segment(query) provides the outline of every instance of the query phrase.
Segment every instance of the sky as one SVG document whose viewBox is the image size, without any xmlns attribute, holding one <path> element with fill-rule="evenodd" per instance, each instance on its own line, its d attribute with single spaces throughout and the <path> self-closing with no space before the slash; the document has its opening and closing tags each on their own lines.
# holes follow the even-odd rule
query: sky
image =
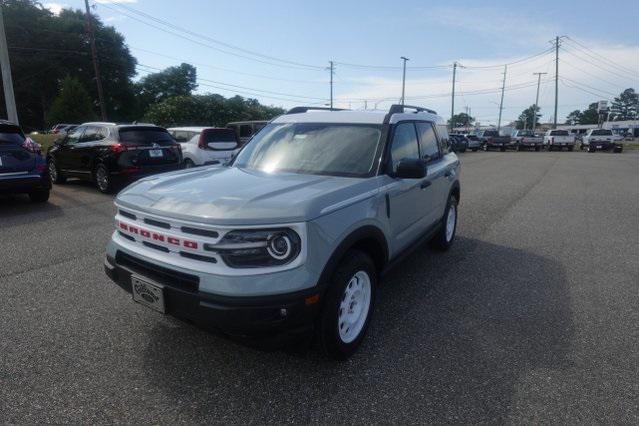
<svg viewBox="0 0 639 426">
<path fill-rule="evenodd" d="M 433 108 L 446 118 L 451 115 L 452 64 L 457 61 L 455 113 L 469 111 L 483 125 L 497 124 L 504 67 L 507 63 L 502 119 L 502 125 L 516 119 L 521 111 L 535 102 L 537 78 L 533 73 L 542 72 L 539 100 L 543 122 L 552 121 L 555 89 L 555 54 L 552 42 L 556 36 L 563 36 L 559 53 L 559 122 L 574 109 L 585 109 L 592 101 L 611 100 L 627 87 L 639 88 L 639 33 L 637 29 L 639 2 L 628 0 L 610 2 L 545 0 L 519 2 L 502 0 L 489 1 L 325 1 L 241 0 L 90 0 L 94 13 L 125 36 L 126 42 L 139 63 L 138 78 L 163 68 L 187 62 L 197 67 L 199 85 L 197 93 L 219 93 L 225 96 L 240 95 L 257 99 L 263 103 L 287 108 L 298 105 L 324 105 L 330 101 L 328 61 L 334 61 L 334 106 L 356 109 L 386 109 L 401 98 L 402 56 L 408 57 L 406 76 L 406 103 Z M 44 1 L 43 5 L 56 13 L 62 8 L 84 8 L 84 0 Z"/>
</svg>

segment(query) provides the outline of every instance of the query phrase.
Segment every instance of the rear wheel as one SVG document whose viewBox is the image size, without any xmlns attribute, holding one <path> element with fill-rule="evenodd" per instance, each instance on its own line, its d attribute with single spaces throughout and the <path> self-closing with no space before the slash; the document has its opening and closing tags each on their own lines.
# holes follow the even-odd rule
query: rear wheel
<svg viewBox="0 0 639 426">
<path fill-rule="evenodd" d="M 54 159 L 50 157 L 48 164 L 48 168 L 50 177 L 53 183 L 60 184 L 62 184 L 66 182 L 66 177 L 62 175 Z"/>
<path fill-rule="evenodd" d="M 318 329 L 318 337 L 322 348 L 327 355 L 338 360 L 345 360 L 354 354 L 362 342 L 369 324 L 371 315 L 373 311 L 377 281 L 377 273 L 374 263 L 368 255 L 358 250 L 351 250 L 346 254 L 333 275 L 326 294 Z"/>
<path fill-rule="evenodd" d="M 190 159 L 185 159 L 184 162 L 184 168 L 186 168 L 186 169 L 195 167 L 195 163 Z"/>
<path fill-rule="evenodd" d="M 478 148 L 472 148 L 473 153 L 474 152 L 477 152 L 478 150 Z"/>
<path fill-rule="evenodd" d="M 50 192 L 49 190 L 35 190 L 37 191 L 33 191 L 28 194 L 31 202 L 36 203 L 43 203 L 49 200 Z"/>
<path fill-rule="evenodd" d="M 505 147 L 501 147 L 500 150 L 500 152 L 505 152 L 506 150 L 506 148 Z"/>
<path fill-rule="evenodd" d="M 112 179 L 108 170 L 106 166 L 100 163 L 97 167 L 94 173 L 96 185 L 99 191 L 103 193 L 111 193 L 113 189 L 113 184 Z"/>
</svg>

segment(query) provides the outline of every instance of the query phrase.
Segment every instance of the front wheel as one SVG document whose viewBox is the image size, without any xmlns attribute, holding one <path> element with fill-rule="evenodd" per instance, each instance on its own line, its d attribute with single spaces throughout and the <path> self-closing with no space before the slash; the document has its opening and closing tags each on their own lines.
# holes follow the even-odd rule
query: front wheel
<svg viewBox="0 0 639 426">
<path fill-rule="evenodd" d="M 369 324 L 371 315 L 373 311 L 377 281 L 377 271 L 373 262 L 369 256 L 360 250 L 350 250 L 344 257 L 332 277 L 326 294 L 318 329 L 318 336 L 321 347 L 329 357 L 339 360 L 345 360 L 354 354 L 362 342 Z"/>
<path fill-rule="evenodd" d="M 455 196 L 451 195 L 448 200 L 445 212 L 442 219 L 440 231 L 436 234 L 431 242 L 433 247 L 439 250 L 444 251 L 448 250 L 452 245 L 455 239 L 458 216 L 458 202 Z"/>
<path fill-rule="evenodd" d="M 195 166 L 194 162 L 190 159 L 185 159 L 184 162 L 184 168 L 186 169 L 195 167 Z"/>
<path fill-rule="evenodd" d="M 62 184 L 66 182 L 66 177 L 62 175 L 54 159 L 50 157 L 48 164 L 48 168 L 50 177 L 52 182 L 56 184 Z"/>
<path fill-rule="evenodd" d="M 100 163 L 97 167 L 95 171 L 95 179 L 96 185 L 99 191 L 106 194 L 111 193 L 113 189 L 113 184 L 111 176 L 106 166 Z"/>
</svg>

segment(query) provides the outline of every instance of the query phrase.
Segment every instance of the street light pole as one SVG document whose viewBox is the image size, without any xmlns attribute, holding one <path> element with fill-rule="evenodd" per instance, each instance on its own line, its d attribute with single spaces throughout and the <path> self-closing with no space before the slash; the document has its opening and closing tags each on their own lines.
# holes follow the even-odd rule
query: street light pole
<svg viewBox="0 0 639 426">
<path fill-rule="evenodd" d="M 404 105 L 405 103 L 405 89 L 406 69 L 406 62 L 410 59 L 403 56 L 401 58 L 403 61 L 403 72 L 402 83 L 402 87 L 401 104 Z"/>
</svg>

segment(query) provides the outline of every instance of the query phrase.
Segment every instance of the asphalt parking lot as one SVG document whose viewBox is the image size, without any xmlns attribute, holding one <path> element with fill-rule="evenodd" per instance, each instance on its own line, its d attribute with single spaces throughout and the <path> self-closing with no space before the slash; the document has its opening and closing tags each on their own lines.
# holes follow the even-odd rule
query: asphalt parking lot
<svg viewBox="0 0 639 426">
<path fill-rule="evenodd" d="M 303 354 L 255 350 L 146 309 L 107 279 L 102 268 L 104 248 L 112 230 L 112 197 L 100 194 L 88 184 L 76 182 L 56 187 L 48 205 L 31 205 L 26 198 L 0 198 L 0 423 L 209 423 L 310 423 L 496 423 L 639 423 L 639 151 L 620 154 L 570 152 L 462 153 L 462 191 L 458 240 L 451 252 L 440 254 L 423 247 L 384 279 L 371 329 L 359 353 L 345 363 L 329 362 L 315 349 Z"/>
</svg>

